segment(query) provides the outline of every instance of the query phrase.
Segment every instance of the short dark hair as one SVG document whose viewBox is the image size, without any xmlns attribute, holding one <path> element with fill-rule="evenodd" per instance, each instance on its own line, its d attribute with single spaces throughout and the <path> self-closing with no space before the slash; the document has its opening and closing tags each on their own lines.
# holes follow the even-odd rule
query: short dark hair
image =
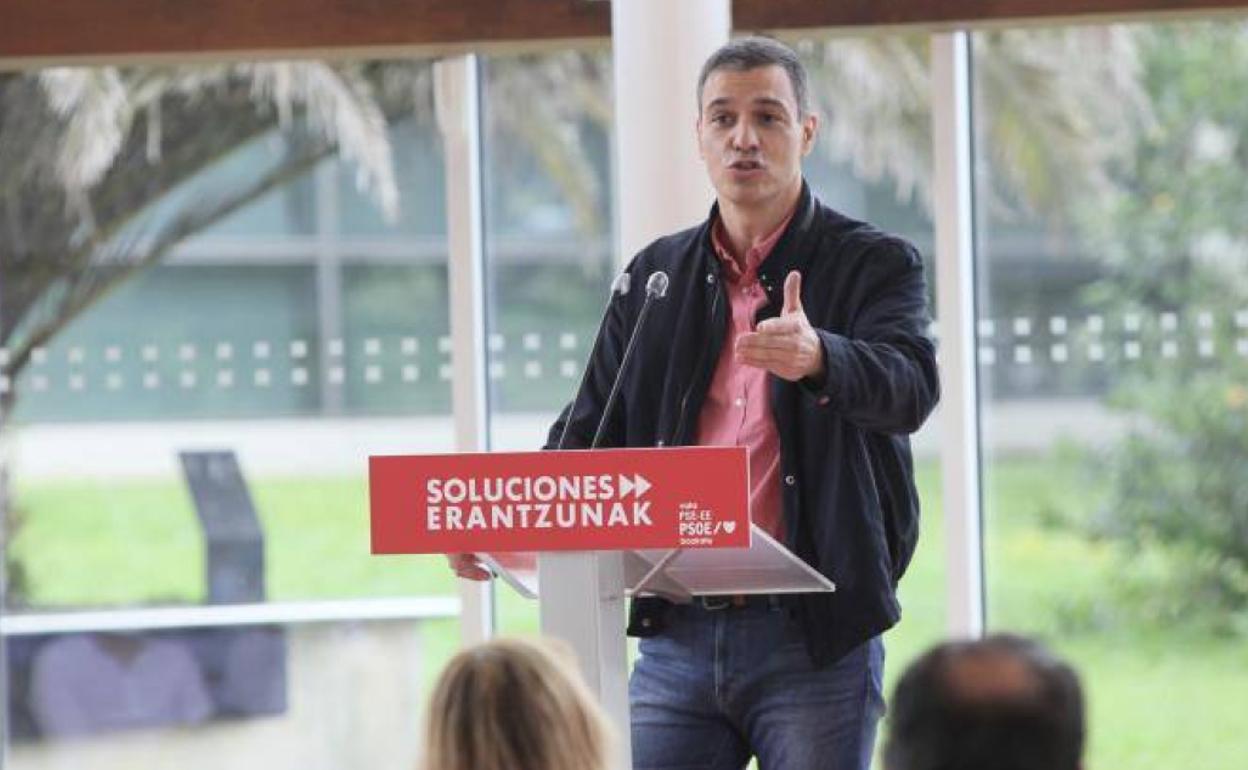
<svg viewBox="0 0 1248 770">
<path fill-rule="evenodd" d="M 1079 770 L 1085 741 L 1084 700 L 1077 673 L 1038 642 L 1014 635 L 998 634 L 980 640 L 943 643 L 921 656 L 903 674 L 896 687 L 890 708 L 888 735 L 882 750 L 885 770 Z"/>
<path fill-rule="evenodd" d="M 719 70 L 728 70 L 741 72 L 774 65 L 783 67 L 788 77 L 796 100 L 799 118 L 810 112 L 808 81 L 806 71 L 799 58 L 793 50 L 778 41 L 767 37 L 753 36 L 733 40 L 720 47 L 705 62 L 700 73 L 697 88 L 698 109 L 700 114 L 705 83 L 711 74 Z"/>
</svg>

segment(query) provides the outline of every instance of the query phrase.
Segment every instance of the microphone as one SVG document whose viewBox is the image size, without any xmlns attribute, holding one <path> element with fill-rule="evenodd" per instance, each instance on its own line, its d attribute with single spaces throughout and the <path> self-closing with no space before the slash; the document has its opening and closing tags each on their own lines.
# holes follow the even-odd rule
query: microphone
<svg viewBox="0 0 1248 770">
<path fill-rule="evenodd" d="M 613 380 L 612 385 L 590 448 L 597 449 L 601 441 L 612 409 L 617 398 L 624 371 L 632 355 L 638 335 L 646 320 L 654 300 L 664 298 L 669 286 L 669 276 L 662 270 L 653 272 L 648 278 L 645 289 L 646 297 L 630 336 L 620 363 Z"/>
<path fill-rule="evenodd" d="M 657 271 L 651 274 L 647 281 L 645 289 L 647 298 L 662 298 L 666 295 L 669 285 L 669 276 L 663 271 Z"/>
<path fill-rule="evenodd" d="M 631 284 L 631 275 L 626 272 L 620 272 L 612 282 L 607 303 L 593 344 L 591 348 L 588 360 L 582 372 L 580 382 L 575 392 L 573 401 L 567 415 L 556 449 L 563 449 L 567 436 L 569 426 L 585 387 L 593 360 L 601 343 L 602 338 L 611 306 L 617 297 L 626 296 L 629 292 Z"/>
</svg>

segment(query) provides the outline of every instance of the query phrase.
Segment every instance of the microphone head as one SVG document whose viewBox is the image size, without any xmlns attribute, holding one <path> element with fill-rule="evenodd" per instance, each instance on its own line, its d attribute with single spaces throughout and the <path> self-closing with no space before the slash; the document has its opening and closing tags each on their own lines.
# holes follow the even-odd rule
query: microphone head
<svg viewBox="0 0 1248 770">
<path fill-rule="evenodd" d="M 614 280 L 611 287 L 611 296 L 623 296 L 628 294 L 631 284 L 631 275 L 626 272 L 621 272 Z"/>
<path fill-rule="evenodd" d="M 669 276 L 663 271 L 656 271 L 649 276 L 646 285 L 646 292 L 647 296 L 657 298 L 662 298 L 666 295 L 669 285 Z"/>
</svg>

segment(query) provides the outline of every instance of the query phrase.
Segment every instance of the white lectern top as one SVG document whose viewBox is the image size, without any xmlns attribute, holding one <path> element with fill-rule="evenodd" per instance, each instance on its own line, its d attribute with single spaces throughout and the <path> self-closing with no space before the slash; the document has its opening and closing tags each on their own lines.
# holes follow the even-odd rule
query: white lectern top
<svg viewBox="0 0 1248 770">
<path fill-rule="evenodd" d="M 679 602 L 688 602 L 695 596 L 737 594 L 829 592 L 835 591 L 835 585 L 757 526 L 751 524 L 751 546 L 743 548 L 633 550 L 624 552 L 625 593 L 630 596 L 657 595 Z M 477 554 L 488 567 L 522 596 L 533 599 L 539 596 L 536 555 L 524 553 Z"/>
</svg>

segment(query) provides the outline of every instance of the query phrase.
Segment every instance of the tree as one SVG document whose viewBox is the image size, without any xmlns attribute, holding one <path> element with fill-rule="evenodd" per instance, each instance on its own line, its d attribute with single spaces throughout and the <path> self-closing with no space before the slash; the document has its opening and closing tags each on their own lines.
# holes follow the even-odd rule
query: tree
<svg viewBox="0 0 1248 770">
<path fill-rule="evenodd" d="M 1148 122 L 1148 100 L 1141 86 L 1135 34 L 1123 27 L 985 32 L 974 37 L 976 102 L 994 107 L 979 114 L 979 126 L 992 152 L 995 185 L 986 197 L 996 208 L 1015 208 L 1057 219 L 1067 219 L 1069 202 L 1089 190 L 1107 192 L 1113 182 L 1106 173 L 1110 161 L 1129 146 L 1138 127 Z M 930 209 L 932 177 L 931 94 L 928 35 L 907 34 L 791 41 L 809 69 L 815 107 L 822 119 L 823 149 L 833 161 L 850 163 L 858 177 L 874 183 L 890 182 L 902 202 L 915 199 Z M 539 158 L 542 170 L 557 184 L 583 229 L 600 228 L 607 191 L 577 129 L 587 121 L 608 132 L 611 119 L 609 53 L 602 50 L 520 56 L 490 69 L 489 117 L 492 129 Z"/>
<path fill-rule="evenodd" d="M 7 351 L 0 365 L 0 435 L 5 434 L 18 396 L 17 379 L 35 352 L 111 290 L 164 257 L 177 245 L 308 170 L 335 152 L 356 166 L 360 183 L 390 216 L 399 207 L 386 123 L 418 112 L 413 96 L 429 92 L 428 68 L 412 64 L 327 64 L 307 62 L 164 68 L 158 67 L 55 68 L 33 73 L 0 74 L 0 347 Z M 241 146 L 276 131 L 286 137 L 286 151 L 234 187 L 187 199 L 157 224 L 150 222 L 153 207 Z M 17 526 L 7 490 L 7 468 L 0 468 L 0 517 L 9 541 Z M 9 600 L 20 600 L 24 583 L 19 565 L 5 561 Z"/>
<path fill-rule="evenodd" d="M 0 284 L 0 345 L 9 351 L 1 370 L 8 386 L 0 397 L 0 427 L 6 423 L 17 397 L 16 380 L 33 353 L 110 290 L 167 255 L 173 247 L 284 184 L 335 152 L 356 166 L 359 180 L 386 213 L 393 215 L 399 203 L 391 163 L 386 121 L 413 113 L 412 94 L 428 83 L 426 70 L 412 65 L 268 63 L 174 68 L 53 68 L 42 72 L 0 75 Z M 153 205 L 238 148 L 277 130 L 287 138 L 288 151 L 235 187 L 190 199 L 155 226 L 149 221 Z"/>
<path fill-rule="evenodd" d="M 1195 24 L 1159 27 L 1139 31 L 1143 83 L 1153 106 L 1149 125 L 1140 127 L 1137 141 L 1106 170 L 1114 180 L 1111 193 L 1086 210 L 1082 227 L 1106 266 L 1106 277 L 1088 290 L 1088 302 L 1151 320 L 1170 313 L 1184 323 L 1169 332 L 1153 322 L 1142 329 L 1141 342 L 1155 352 L 1166 340 L 1177 346 L 1174 356 L 1144 356 L 1116 386 L 1111 404 L 1134 418 L 1126 435 L 1114 446 L 1085 453 L 1107 498 L 1089 527 L 1091 534 L 1121 541 L 1133 558 L 1148 550 L 1170 561 L 1163 577 L 1167 591 L 1145 592 L 1140 603 L 1153 616 L 1211 615 L 1218 625 L 1248 609 L 1248 435 L 1248 359 L 1239 348 L 1248 322 L 1248 156 L 1248 26 L 1241 24 Z"/>
</svg>

